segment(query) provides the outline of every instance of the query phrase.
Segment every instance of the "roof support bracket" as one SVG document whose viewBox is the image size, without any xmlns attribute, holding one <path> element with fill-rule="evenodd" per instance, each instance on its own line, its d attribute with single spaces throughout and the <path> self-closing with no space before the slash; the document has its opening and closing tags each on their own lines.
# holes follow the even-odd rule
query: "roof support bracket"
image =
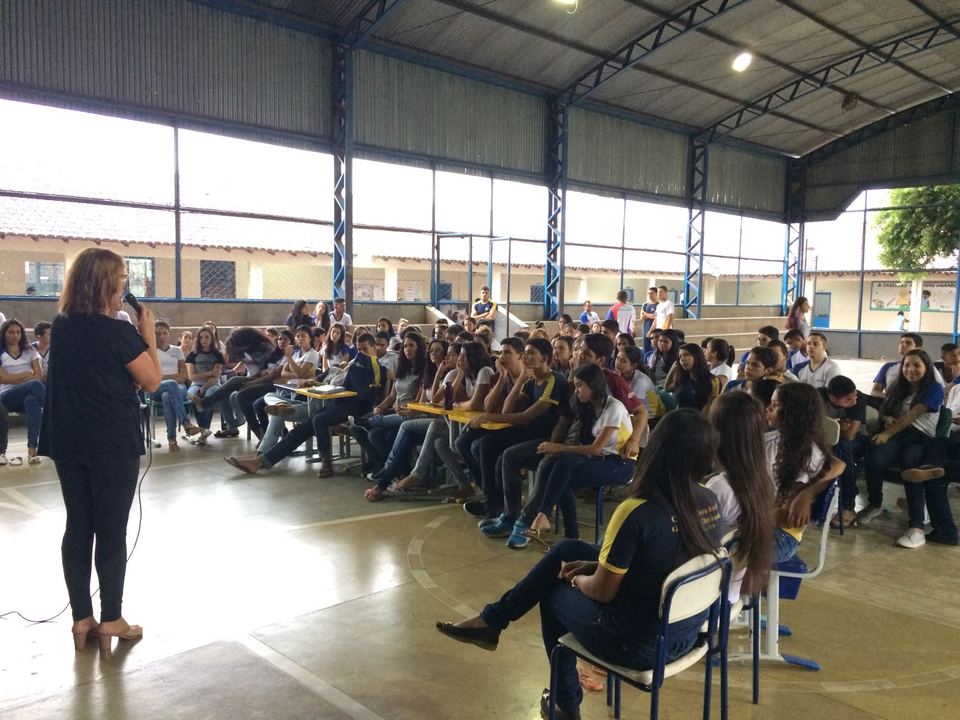
<svg viewBox="0 0 960 720">
<path fill-rule="evenodd" d="M 705 226 L 705 217 L 707 206 L 708 151 L 707 143 L 691 138 L 688 153 L 688 221 L 686 235 L 686 248 L 682 303 L 687 317 L 695 319 L 701 317 L 702 303 L 702 274 Z"/>
<path fill-rule="evenodd" d="M 337 43 L 334 47 L 333 71 L 334 113 L 334 199 L 333 248 L 333 271 L 332 294 L 334 299 L 344 298 L 349 306 L 352 302 L 352 259 L 353 255 L 352 180 L 353 143 L 352 134 L 352 54 L 347 46 Z"/>
<path fill-rule="evenodd" d="M 786 196 L 787 220 L 785 233 L 784 262 L 782 289 L 782 310 L 785 316 L 792 305 L 803 293 L 803 269 L 805 250 L 805 167 L 801 161 L 794 161 L 788 164 Z"/>
<path fill-rule="evenodd" d="M 555 319 L 563 312 L 564 290 L 564 268 L 565 204 L 567 183 L 569 110 L 554 102 L 549 106 L 550 135 L 548 151 L 548 208 L 546 252 L 544 274 L 543 319 Z"/>
</svg>

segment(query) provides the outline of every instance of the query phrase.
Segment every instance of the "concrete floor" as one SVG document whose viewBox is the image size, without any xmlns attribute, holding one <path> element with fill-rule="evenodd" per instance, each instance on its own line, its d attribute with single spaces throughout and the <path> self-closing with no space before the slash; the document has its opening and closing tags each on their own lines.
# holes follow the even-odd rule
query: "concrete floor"
<svg viewBox="0 0 960 720">
<path fill-rule="evenodd" d="M 548 673 L 535 612 L 511 628 L 494 654 L 449 641 L 432 628 L 434 621 L 473 613 L 513 584 L 540 555 L 536 547 L 517 552 L 479 535 L 472 520 L 456 506 L 392 501 L 369 505 L 359 497 L 367 484 L 354 474 L 322 480 L 299 458 L 260 478 L 243 477 L 219 459 L 247 447 L 243 439 L 218 442 L 205 450 L 187 446 L 177 456 L 158 450 L 142 487 L 142 532 L 128 570 L 124 616 L 145 626 L 144 641 L 101 654 L 95 643 L 79 654 L 71 649 L 69 610 L 51 623 L 31 626 L 11 615 L 0 621 L 0 718 L 328 718 L 332 719 L 497 718 L 528 720 L 538 717 L 538 701 Z M 886 501 L 890 510 L 868 528 L 831 536 L 827 572 L 804 585 L 797 601 L 782 603 L 782 620 L 795 630 L 781 649 L 821 661 L 819 674 L 788 667 L 763 667 L 761 705 L 749 703 L 749 667 L 733 666 L 731 718 L 937 719 L 955 717 L 960 703 L 960 550 L 934 546 L 908 551 L 892 546 L 906 518 L 894 505 L 900 489 L 891 487 Z M 53 465 L 48 460 L 39 467 L 0 468 L 0 612 L 16 609 L 37 620 L 57 613 L 67 602 L 58 557 L 64 515 Z M 701 713 L 702 667 L 668 681 L 662 700 L 662 718 L 691 718 Z M 648 696 L 625 689 L 625 717 L 647 716 Z M 602 693 L 585 698 L 584 718 L 608 717 Z M 812 555 L 819 537 L 813 530 L 805 536 L 802 554 Z M 11 451 L 24 452 L 22 430 L 16 429 Z M 131 520 L 131 543 L 141 514 L 135 504 Z"/>
</svg>

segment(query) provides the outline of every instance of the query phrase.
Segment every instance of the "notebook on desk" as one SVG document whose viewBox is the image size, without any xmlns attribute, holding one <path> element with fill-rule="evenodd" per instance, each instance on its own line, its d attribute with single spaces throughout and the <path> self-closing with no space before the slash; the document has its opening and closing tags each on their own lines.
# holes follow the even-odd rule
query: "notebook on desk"
<svg viewBox="0 0 960 720">
<path fill-rule="evenodd" d="M 346 388 L 342 386 L 324 384 L 308 388 L 311 393 L 322 394 L 333 394 L 345 392 Z"/>
</svg>

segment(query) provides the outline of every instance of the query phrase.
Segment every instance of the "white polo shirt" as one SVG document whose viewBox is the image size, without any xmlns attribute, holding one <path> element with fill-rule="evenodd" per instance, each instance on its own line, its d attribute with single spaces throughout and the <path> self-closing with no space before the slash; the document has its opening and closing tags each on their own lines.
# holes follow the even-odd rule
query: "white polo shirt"
<svg viewBox="0 0 960 720">
<path fill-rule="evenodd" d="M 655 313 L 656 316 L 654 328 L 658 329 L 662 329 L 666 328 L 667 321 L 667 317 L 674 314 L 674 303 L 669 300 L 665 300 L 658 303 Z"/>
</svg>

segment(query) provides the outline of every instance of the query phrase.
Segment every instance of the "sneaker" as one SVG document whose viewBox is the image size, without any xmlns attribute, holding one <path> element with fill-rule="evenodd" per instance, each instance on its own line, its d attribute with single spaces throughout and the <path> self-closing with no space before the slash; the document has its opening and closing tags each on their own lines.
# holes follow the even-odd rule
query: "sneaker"
<svg viewBox="0 0 960 720">
<path fill-rule="evenodd" d="M 222 429 L 214 433 L 214 437 L 218 439 L 231 438 L 235 438 L 239 437 L 239 430 Z"/>
<path fill-rule="evenodd" d="M 482 519 L 478 522 L 478 527 L 481 531 L 488 527 L 498 523 L 506 517 L 502 512 L 498 514 L 493 516 L 487 516 Z"/>
<path fill-rule="evenodd" d="M 193 403 L 196 408 L 201 411 L 205 410 L 206 407 L 204 399 L 200 396 L 194 393 L 188 393 L 187 396 L 188 400 Z"/>
<path fill-rule="evenodd" d="M 486 500 L 470 499 L 463 503 L 463 508 L 465 512 L 476 517 L 485 517 L 487 514 Z"/>
<path fill-rule="evenodd" d="M 521 520 L 517 520 L 514 524 L 511 532 L 506 542 L 507 547 L 514 549 L 520 549 L 524 548 L 529 544 L 530 540 L 526 533 L 531 528 L 529 524 Z"/>
<path fill-rule="evenodd" d="M 918 548 L 924 545 L 926 540 L 922 530 L 918 528 L 910 528 L 905 534 L 896 541 L 896 544 L 901 547 L 911 549 Z"/>
<path fill-rule="evenodd" d="M 960 545 L 960 541 L 956 537 L 950 538 L 944 537 L 938 530 L 934 530 L 926 534 L 925 539 L 926 542 L 951 546 L 956 546 Z"/>
<path fill-rule="evenodd" d="M 555 708 L 556 712 L 555 716 L 557 720 L 581 720 L 581 715 L 578 708 L 574 711 L 568 711 L 560 708 L 558 704 Z M 549 708 L 550 700 L 550 694 L 549 689 L 543 689 L 540 702 L 541 717 L 545 720 L 550 718 Z"/>
<path fill-rule="evenodd" d="M 211 430 L 207 429 L 202 429 L 199 438 L 195 441 L 195 445 L 202 446 L 206 446 L 208 438 L 213 434 Z"/>
<path fill-rule="evenodd" d="M 515 522 L 508 519 L 505 515 L 501 515 L 496 522 L 481 529 L 481 531 L 486 537 L 493 538 L 500 538 L 510 536 Z"/>
<path fill-rule="evenodd" d="M 371 472 L 366 475 L 367 480 L 372 482 L 376 482 L 383 478 L 384 474 L 384 467 L 376 471 Z"/>
<path fill-rule="evenodd" d="M 857 515 L 856 521 L 861 524 L 869 522 L 883 514 L 883 508 L 870 505 L 866 505 Z"/>
</svg>

